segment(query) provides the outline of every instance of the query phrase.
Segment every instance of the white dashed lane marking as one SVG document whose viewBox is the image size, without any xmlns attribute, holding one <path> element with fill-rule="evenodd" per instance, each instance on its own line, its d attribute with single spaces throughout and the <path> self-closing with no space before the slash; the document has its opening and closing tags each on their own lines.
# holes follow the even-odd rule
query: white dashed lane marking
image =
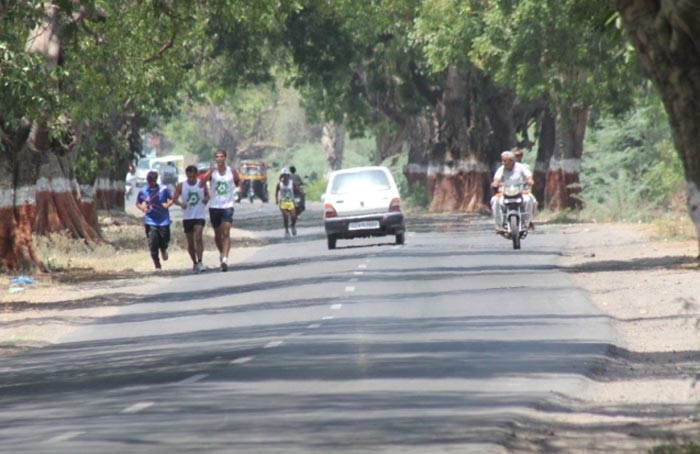
<svg viewBox="0 0 700 454">
<path fill-rule="evenodd" d="M 248 356 L 239 358 L 236 359 L 231 361 L 230 364 L 243 364 L 252 361 L 253 358 L 255 358 L 251 356 Z"/>
<path fill-rule="evenodd" d="M 353 292 L 355 291 L 355 287 L 353 286 L 346 286 L 345 288 L 345 292 Z"/>
<path fill-rule="evenodd" d="M 311 329 L 315 329 L 320 328 L 321 325 L 317 323 L 312 324 L 308 325 L 308 328 Z"/>
<path fill-rule="evenodd" d="M 190 377 L 180 381 L 175 384 L 180 385 L 192 384 L 197 382 L 209 376 L 207 375 L 209 374 L 197 374 Z"/>
<path fill-rule="evenodd" d="M 335 318 L 334 316 L 326 316 L 322 317 L 322 320 L 331 320 Z"/>
<path fill-rule="evenodd" d="M 364 275 L 364 272 L 362 271 L 356 271 L 352 274 L 359 276 Z"/>
<path fill-rule="evenodd" d="M 338 303 L 339 304 L 334 304 L 329 307 L 333 310 L 338 310 L 342 308 L 342 304 Z"/>
<path fill-rule="evenodd" d="M 362 264 L 358 265 L 358 268 L 361 269 L 366 269 L 367 267 L 367 265 L 365 264 Z"/>
<path fill-rule="evenodd" d="M 142 411 L 154 405 L 154 402 L 141 402 L 133 405 L 124 409 L 121 413 L 126 414 L 134 414 Z"/>
<path fill-rule="evenodd" d="M 45 441 L 45 443 L 58 443 L 66 441 L 68 441 L 81 435 L 85 433 L 85 432 L 80 431 L 76 431 L 74 432 L 67 432 L 63 434 L 53 437 Z"/>
<path fill-rule="evenodd" d="M 263 347 L 266 348 L 274 348 L 279 346 L 283 344 L 283 341 L 270 341 Z"/>
</svg>

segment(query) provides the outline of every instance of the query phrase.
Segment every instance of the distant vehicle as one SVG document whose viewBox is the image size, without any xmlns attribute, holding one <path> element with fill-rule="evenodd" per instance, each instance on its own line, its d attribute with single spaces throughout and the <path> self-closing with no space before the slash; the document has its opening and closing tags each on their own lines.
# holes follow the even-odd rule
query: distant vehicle
<svg viewBox="0 0 700 454">
<path fill-rule="evenodd" d="M 266 166 L 263 162 L 250 160 L 244 160 L 239 165 L 238 172 L 240 183 L 237 201 L 240 202 L 241 198 L 246 197 L 252 202 L 257 198 L 261 199 L 265 204 L 269 200 L 267 184 L 267 170 Z"/>
<path fill-rule="evenodd" d="M 337 239 L 350 239 L 360 237 L 370 237 L 394 235 L 396 244 L 405 244 L 405 231 L 404 216 L 400 206 L 400 195 L 394 179 L 388 168 L 381 166 L 369 166 L 334 171 L 330 175 L 326 190 L 322 198 L 324 205 L 324 225 L 327 238 L 328 249 L 336 249 Z"/>
<path fill-rule="evenodd" d="M 208 161 L 203 161 L 205 162 L 200 162 L 196 164 L 197 170 L 197 178 L 201 180 L 204 176 L 209 170 L 212 166 L 212 163 Z"/>
<path fill-rule="evenodd" d="M 153 170 L 159 172 L 159 178 L 158 183 L 162 184 L 160 168 L 170 162 L 172 162 L 178 169 L 178 181 L 184 181 L 185 177 L 183 168 L 184 162 L 184 157 L 180 155 L 166 155 L 168 156 L 156 157 L 146 157 L 139 160 L 136 166 L 135 178 L 134 181 L 137 189 L 142 187 L 146 182 L 146 177 L 149 171 Z"/>
</svg>

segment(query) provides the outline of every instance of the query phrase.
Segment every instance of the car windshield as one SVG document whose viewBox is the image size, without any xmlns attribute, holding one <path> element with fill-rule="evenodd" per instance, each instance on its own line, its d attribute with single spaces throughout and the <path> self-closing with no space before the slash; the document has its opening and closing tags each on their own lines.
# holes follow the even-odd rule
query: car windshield
<svg viewBox="0 0 700 454">
<path fill-rule="evenodd" d="M 380 190 L 387 190 L 391 188 L 389 181 L 385 173 L 381 170 L 367 170 L 362 172 L 342 173 L 338 174 L 334 177 L 331 193 L 336 194 L 341 194 L 355 192 L 368 192 Z"/>
<path fill-rule="evenodd" d="M 257 176 L 262 175 L 262 170 L 258 167 L 248 166 L 242 168 L 242 173 L 247 176 Z"/>
<path fill-rule="evenodd" d="M 148 159 L 142 159 L 138 162 L 137 167 L 137 169 L 148 170 L 150 169 L 149 163 L 150 165 L 150 160 Z"/>
</svg>

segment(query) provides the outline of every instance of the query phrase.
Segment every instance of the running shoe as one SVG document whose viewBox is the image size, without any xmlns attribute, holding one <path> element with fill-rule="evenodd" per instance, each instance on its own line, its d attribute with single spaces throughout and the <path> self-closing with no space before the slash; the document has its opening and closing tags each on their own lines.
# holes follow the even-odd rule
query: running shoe
<svg viewBox="0 0 700 454">
<path fill-rule="evenodd" d="M 221 270 L 222 272 L 226 272 L 228 269 L 227 263 L 226 262 L 222 262 L 221 265 Z"/>
<path fill-rule="evenodd" d="M 161 252 L 163 262 L 168 260 L 168 253 L 167 249 L 162 249 Z"/>
<path fill-rule="evenodd" d="M 292 231 L 292 235 L 295 236 L 297 235 L 297 231 L 295 226 L 292 226 L 291 231 Z"/>
</svg>

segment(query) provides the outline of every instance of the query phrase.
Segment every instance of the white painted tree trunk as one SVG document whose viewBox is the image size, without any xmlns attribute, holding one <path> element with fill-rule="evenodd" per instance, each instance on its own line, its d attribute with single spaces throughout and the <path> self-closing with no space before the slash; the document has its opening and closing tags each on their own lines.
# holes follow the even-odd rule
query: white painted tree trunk
<svg viewBox="0 0 700 454">
<path fill-rule="evenodd" d="M 343 162 L 345 135 L 345 124 L 344 120 L 338 123 L 334 122 L 327 122 L 323 128 L 322 143 L 326 157 L 326 169 L 327 173 L 340 169 L 342 166 Z"/>
</svg>

